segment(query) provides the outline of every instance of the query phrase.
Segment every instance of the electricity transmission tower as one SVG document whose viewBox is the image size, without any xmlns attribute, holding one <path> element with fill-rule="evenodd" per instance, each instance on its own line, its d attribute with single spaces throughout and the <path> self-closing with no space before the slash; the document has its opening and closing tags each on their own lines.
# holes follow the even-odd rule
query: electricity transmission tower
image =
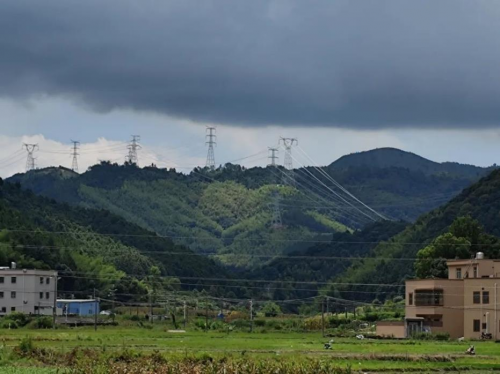
<svg viewBox="0 0 500 374">
<path fill-rule="evenodd" d="M 282 227 L 282 221 L 280 205 L 281 200 L 281 196 L 278 191 L 279 190 L 274 190 L 271 194 L 272 203 L 270 205 L 271 211 L 272 209 L 272 214 L 271 227 L 276 229 Z M 278 163 L 276 162 L 278 158 L 277 154 L 278 152 L 278 148 L 267 147 L 270 154 L 268 157 L 272 162 L 268 165 L 276 168 Z"/>
<path fill-rule="evenodd" d="M 206 167 L 210 168 L 211 170 L 215 169 L 215 162 L 214 147 L 216 144 L 216 128 L 214 127 L 208 127 L 207 125 L 206 132 L 206 143 L 208 146 L 208 150 L 206 162 Z"/>
<path fill-rule="evenodd" d="M 274 228 L 281 228 L 282 226 L 282 220 L 280 204 L 281 202 L 281 196 L 277 190 L 276 190 L 272 192 L 272 205 L 271 203 L 272 210 L 272 214 L 271 227 Z"/>
<path fill-rule="evenodd" d="M 268 147 L 268 152 L 269 150 L 270 154 L 268 157 L 271 161 L 270 166 L 277 166 L 276 161 L 278 158 L 277 154 L 278 152 L 278 148 L 276 148 Z"/>
<path fill-rule="evenodd" d="M 293 165 L 291 153 L 292 147 L 294 145 L 298 145 L 298 140 L 295 138 L 286 138 L 280 137 L 279 142 L 279 144 L 283 144 L 283 145 L 285 149 L 284 164 L 285 169 L 289 170 L 293 170 Z"/>
<path fill-rule="evenodd" d="M 26 149 L 27 153 L 26 168 L 26 172 L 36 169 L 34 153 L 34 152 L 39 149 L 38 144 L 30 144 L 24 143 L 23 146 Z"/>
<path fill-rule="evenodd" d="M 293 145 L 298 145 L 298 140 L 295 138 L 286 138 L 280 137 L 278 144 L 282 144 L 285 149 L 284 166 L 287 171 L 287 176 L 284 182 L 291 186 L 295 186 L 295 180 L 293 176 L 293 167 L 292 156 L 291 154 Z"/>
<path fill-rule="evenodd" d="M 140 136 L 138 135 L 132 135 L 132 138 L 129 145 L 128 146 L 128 154 L 126 158 L 126 161 L 131 164 L 138 164 L 138 158 L 137 151 L 141 149 L 142 148 L 139 143 L 140 141 Z"/>
<path fill-rule="evenodd" d="M 79 150 L 80 142 L 71 140 L 71 141 L 73 144 L 72 151 L 71 156 L 72 154 L 72 170 L 77 173 L 78 173 L 78 163 L 77 156 L 79 155 L 78 150 Z"/>
</svg>

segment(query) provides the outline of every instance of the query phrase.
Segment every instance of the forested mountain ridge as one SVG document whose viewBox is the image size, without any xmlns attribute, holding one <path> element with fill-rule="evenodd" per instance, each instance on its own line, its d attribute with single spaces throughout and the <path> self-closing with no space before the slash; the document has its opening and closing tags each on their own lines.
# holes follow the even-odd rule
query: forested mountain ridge
<svg viewBox="0 0 500 374">
<path fill-rule="evenodd" d="M 220 260 L 230 265 L 247 267 L 259 261 L 255 256 L 285 253 L 305 246 L 308 240 L 329 241 L 332 232 L 350 229 L 318 210 L 295 207 L 288 200 L 294 201 L 299 192 L 295 189 L 274 183 L 275 176 L 265 169 L 256 168 L 248 173 L 258 177 L 246 179 L 246 173 L 238 166 L 228 165 L 221 171 L 204 175 L 202 170 L 186 175 L 170 170 L 103 163 L 94 166 L 87 172 L 79 176 L 60 178 L 61 170 L 54 168 L 36 171 L 13 177 L 12 181 L 19 181 L 24 187 L 46 196 L 75 205 L 91 208 L 105 209 L 145 228 L 173 238 L 177 242 L 188 246 L 195 251 L 204 254 L 218 254 Z M 284 224 L 280 229 L 271 228 L 272 212 L 270 207 L 272 191 L 278 191 L 282 197 L 282 216 Z M 66 170 L 61 172 L 66 175 L 71 172 Z"/>
<path fill-rule="evenodd" d="M 500 170 L 495 170 L 488 175 L 466 189 L 456 197 L 446 204 L 422 216 L 413 224 L 387 241 L 383 241 L 369 252 L 366 259 L 357 261 L 336 279 L 346 283 L 402 284 L 404 280 L 415 276 L 415 262 L 404 259 L 415 259 L 420 250 L 433 243 L 435 239 L 448 232 L 452 224 L 460 217 L 469 217 L 479 223 L 486 234 L 496 237 L 500 237 L 500 228 L 498 224 L 500 216 Z M 489 243 L 476 248 L 472 242 L 471 251 L 478 251 L 479 247 L 482 251 L 496 253 L 498 252 L 496 240 L 487 239 Z M 374 291 L 380 292 L 379 297 L 383 298 L 388 289 L 373 287 Z M 332 294 L 339 290 L 352 290 L 353 287 L 335 287 L 331 289 Z M 357 298 L 362 296 L 353 292 L 352 297 Z"/>
<path fill-rule="evenodd" d="M 151 269 L 157 266 L 160 275 L 167 276 L 164 281 L 164 285 L 171 284 L 174 288 L 178 282 L 176 276 L 193 277 L 213 276 L 226 277 L 226 271 L 211 260 L 203 256 L 196 256 L 187 248 L 174 244 L 170 239 L 161 237 L 107 211 L 89 209 L 61 204 L 51 199 L 34 195 L 31 191 L 23 191 L 19 185 L 0 181 L 0 264 L 6 265 L 13 261 L 18 262 L 20 267 L 49 268 L 59 270 L 62 277 L 60 290 L 77 293 L 84 292 L 97 288 L 104 292 L 113 287 L 123 292 L 147 294 L 147 282 Z"/>
<path fill-rule="evenodd" d="M 446 162 L 440 163 L 432 161 L 410 152 L 406 152 L 395 148 L 379 148 L 373 150 L 350 154 L 342 157 L 329 165 L 330 169 L 336 170 L 362 166 L 374 168 L 390 168 L 394 167 L 407 169 L 413 171 L 420 171 L 427 175 L 446 174 L 458 177 L 468 177 L 473 179 L 484 175 L 496 167 L 494 166 L 487 168 L 453 162 Z"/>
<path fill-rule="evenodd" d="M 420 216 L 445 203 L 471 184 L 495 169 L 496 165 L 486 168 L 450 162 L 438 163 L 424 158 L 415 154 L 392 148 L 382 148 L 348 155 L 342 157 L 328 166 L 328 172 L 353 193 L 365 202 L 390 218 L 413 222 Z"/>
<path fill-rule="evenodd" d="M 373 221 L 353 210 L 362 206 L 338 208 L 339 199 L 330 192 L 332 182 L 313 167 L 295 169 L 293 173 L 294 187 L 283 185 L 285 170 L 281 168 L 245 168 L 238 165 L 227 164 L 213 171 L 197 168 L 189 174 L 153 167 L 140 168 L 134 165 L 120 165 L 104 162 L 90 168 L 86 173 L 78 174 L 63 168 L 49 168 L 16 175 L 8 180 L 21 183 L 22 187 L 58 201 L 89 208 L 105 209 L 148 230 L 167 236 L 199 253 L 218 255 L 219 260 L 229 265 L 246 268 L 262 265 L 259 256 L 271 256 L 306 249 L 311 241 L 330 241 L 333 233 L 362 228 Z M 409 153 L 392 149 L 380 149 L 344 157 L 323 170 L 361 200 L 389 218 L 410 221 L 447 201 L 478 178 L 476 174 L 486 173 L 487 169 L 453 163 L 453 173 L 434 172 L 439 164 Z M 273 192 L 281 196 L 280 208 L 283 227 L 277 230 L 272 227 L 273 213 Z M 424 173 L 422 164 L 431 165 Z"/>
</svg>

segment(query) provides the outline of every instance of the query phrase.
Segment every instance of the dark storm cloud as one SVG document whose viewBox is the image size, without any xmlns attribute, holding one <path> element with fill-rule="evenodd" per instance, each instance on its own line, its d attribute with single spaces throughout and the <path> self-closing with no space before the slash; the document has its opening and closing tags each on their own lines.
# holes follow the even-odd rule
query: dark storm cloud
<svg viewBox="0 0 500 374">
<path fill-rule="evenodd" d="M 156 0 L 42 0 L 2 0 L 0 4 L 0 96 L 22 100 L 39 94 L 68 97 L 100 112 L 120 108 L 157 112 L 188 119 L 238 125 L 304 125 L 355 128 L 402 128 L 407 127 L 476 128 L 497 127 L 500 119 L 500 2 L 474 0 L 394 0 L 364 1 L 360 0 L 272 1 L 250 0 L 179 1 Z"/>
</svg>

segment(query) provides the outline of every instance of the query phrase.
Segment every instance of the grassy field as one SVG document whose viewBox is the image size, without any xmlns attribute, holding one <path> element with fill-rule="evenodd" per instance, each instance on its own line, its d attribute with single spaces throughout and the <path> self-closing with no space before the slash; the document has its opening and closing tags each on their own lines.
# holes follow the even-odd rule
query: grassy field
<svg viewBox="0 0 500 374">
<path fill-rule="evenodd" d="M 460 372 L 466 371 L 477 372 L 500 370 L 500 344 L 492 342 L 474 342 L 478 356 L 474 357 L 463 355 L 470 342 L 373 340 L 369 339 L 360 340 L 353 338 L 334 338 L 332 350 L 325 350 L 322 345 L 330 338 L 323 338 L 320 333 L 295 333 L 289 332 L 255 333 L 232 332 L 228 333 L 195 331 L 185 332 L 169 332 L 167 327 L 155 326 L 151 328 L 129 327 L 100 327 L 96 333 L 92 328 L 63 329 L 53 330 L 2 330 L 0 341 L 1 349 L 0 373 L 47 373 L 65 366 L 55 358 L 73 354 L 75 348 L 82 350 L 88 349 L 108 359 L 115 357 L 133 357 L 153 355 L 160 355 L 170 360 L 223 360 L 266 362 L 291 362 L 299 364 L 309 365 L 313 362 L 326 362 L 340 368 L 352 368 L 352 372 L 427 372 L 441 370 Z M 52 355 L 55 359 L 53 363 L 35 355 L 27 355 L 19 357 L 13 354 L 28 336 L 31 340 L 33 347 L 47 357 Z"/>
</svg>

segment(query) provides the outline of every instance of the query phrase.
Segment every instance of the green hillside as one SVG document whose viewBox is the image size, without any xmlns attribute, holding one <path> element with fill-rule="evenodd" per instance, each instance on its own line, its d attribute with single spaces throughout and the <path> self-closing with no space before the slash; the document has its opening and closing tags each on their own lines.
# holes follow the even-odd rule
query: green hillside
<svg viewBox="0 0 500 374">
<path fill-rule="evenodd" d="M 450 162 L 437 163 L 411 153 L 392 148 L 382 148 L 369 151 L 352 154 L 342 157 L 327 167 L 328 173 L 360 199 L 390 218 L 412 222 L 422 215 L 442 205 L 458 194 L 465 188 L 490 172 L 496 167 L 484 168 Z"/>
<path fill-rule="evenodd" d="M 310 240 L 329 241 L 333 232 L 342 232 L 350 229 L 337 221 L 327 211 L 315 209 L 304 209 L 298 203 L 303 197 L 297 189 L 271 183 L 275 178 L 268 170 L 257 168 L 247 173 L 255 175 L 260 172 L 260 177 L 246 179 L 246 171 L 238 166 L 230 166 L 204 177 L 200 171 L 186 175 L 170 170 L 103 163 L 95 166 L 82 175 L 72 174 L 67 170 L 56 168 L 44 169 L 13 177 L 12 181 L 20 182 L 24 188 L 60 201 L 88 208 L 104 209 L 144 228 L 169 237 L 199 253 L 218 255 L 218 259 L 231 266 L 248 267 L 262 263 L 258 256 L 280 254 L 305 247 Z M 283 227 L 276 229 L 271 227 L 272 213 L 270 207 L 272 192 L 278 192 L 282 198 L 282 209 Z"/>
<path fill-rule="evenodd" d="M 469 242 L 466 253 L 450 252 L 445 256 L 470 257 L 474 252 L 481 251 L 494 256 L 499 254 L 497 237 L 500 237 L 500 228 L 498 224 L 500 216 L 500 170 L 495 170 L 485 177 L 465 190 L 448 203 L 421 217 L 413 224 L 389 240 L 382 242 L 370 251 L 366 259 L 357 261 L 337 278 L 343 282 L 356 283 L 402 284 L 405 279 L 415 276 L 415 263 L 411 261 L 400 260 L 393 261 L 393 259 L 416 258 L 418 252 L 431 244 L 435 247 L 440 245 L 439 240 L 443 234 L 448 236 L 445 241 L 446 245 L 462 238 Z M 452 225 L 459 217 L 468 217 L 477 221 L 484 233 L 480 235 L 481 243 L 469 238 L 470 234 L 458 236 L 454 234 Z M 373 287 L 373 290 L 382 293 L 389 293 L 386 287 Z M 362 296 L 353 292 L 352 297 L 357 298 Z M 354 289 L 337 287 L 342 290 Z"/>
<path fill-rule="evenodd" d="M 317 243 L 306 249 L 292 252 L 286 257 L 277 259 L 247 276 L 251 277 L 270 280 L 269 288 L 272 293 L 271 297 L 279 299 L 288 298 L 301 298 L 314 296 L 321 287 L 321 282 L 326 282 L 342 274 L 360 257 L 365 257 L 376 247 L 379 242 L 388 240 L 403 230 L 408 224 L 403 222 L 381 221 L 367 226 L 363 229 L 352 233 L 347 232 L 334 234 L 331 243 Z M 296 282 L 291 284 L 286 282 Z M 318 285 L 313 284 L 318 281 Z"/>
<path fill-rule="evenodd" d="M 49 268 L 59 270 L 62 277 L 60 285 L 61 293 L 66 291 L 77 296 L 88 296 L 95 287 L 103 294 L 113 288 L 125 295 L 130 292 L 130 297 L 137 293 L 146 295 L 152 268 L 158 268 L 158 275 L 166 276 L 162 281 L 163 286 L 171 289 L 178 288 L 176 277 L 201 277 L 216 274 L 220 277 L 226 277 L 226 271 L 204 256 L 195 256 L 189 249 L 175 244 L 169 239 L 161 237 L 107 211 L 81 208 L 57 203 L 52 199 L 36 196 L 32 192 L 21 190 L 19 185 L 4 182 L 0 180 L 0 264 L 4 266 L 15 260 L 20 267 L 35 268 Z"/>
<path fill-rule="evenodd" d="M 440 163 L 432 161 L 410 152 L 406 152 L 395 148 L 381 148 L 352 154 L 341 157 L 328 167 L 333 170 L 338 170 L 364 166 L 372 168 L 400 168 L 422 172 L 427 175 L 447 174 L 451 176 L 471 178 L 476 178 L 484 175 L 485 171 L 491 170 L 493 168 L 483 168 L 475 166 L 449 162 Z"/>
</svg>

